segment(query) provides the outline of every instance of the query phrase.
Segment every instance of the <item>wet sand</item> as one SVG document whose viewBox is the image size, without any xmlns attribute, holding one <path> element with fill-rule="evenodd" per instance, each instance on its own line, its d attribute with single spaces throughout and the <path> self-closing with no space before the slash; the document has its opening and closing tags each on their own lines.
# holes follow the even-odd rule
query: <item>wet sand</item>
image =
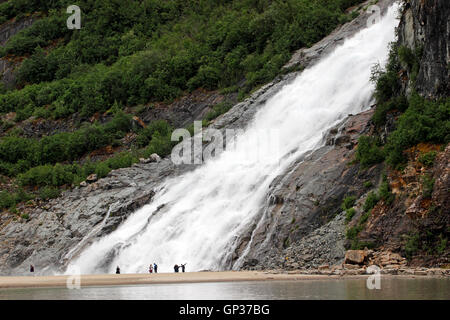
<svg viewBox="0 0 450 320">
<path fill-rule="evenodd" d="M 175 273 L 141 274 L 122 274 L 118 275 L 114 274 L 80 275 L 80 286 L 96 286 L 125 285 L 186 283 L 217 282 L 248 281 L 292 280 L 294 281 L 301 280 L 320 280 L 348 278 L 366 278 L 370 275 L 341 276 L 339 275 L 310 275 L 279 273 L 275 273 L 252 271 L 228 271 L 224 272 L 197 272 Z M 0 277 L 0 288 L 16 288 L 49 287 L 66 287 L 68 282 L 74 284 L 74 277 L 64 275 L 59 276 L 10 276 Z"/>
</svg>

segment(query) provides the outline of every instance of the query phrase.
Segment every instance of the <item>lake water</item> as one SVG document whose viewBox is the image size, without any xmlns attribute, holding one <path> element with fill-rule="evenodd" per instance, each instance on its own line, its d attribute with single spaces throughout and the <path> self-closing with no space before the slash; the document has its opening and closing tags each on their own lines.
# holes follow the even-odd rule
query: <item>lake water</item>
<svg viewBox="0 0 450 320">
<path fill-rule="evenodd" d="M 367 290 L 365 279 L 278 281 L 227 282 L 207 283 L 163 284 L 95 287 L 87 287 L 76 290 L 71 290 L 64 288 L 38 288 L 16 289 L 0 289 L 0 299 L 29 300 L 29 299 L 50 300 L 104 299 L 167 300 L 270 300 L 281 299 L 285 300 L 292 299 L 298 300 L 309 299 L 313 300 L 322 299 L 352 300 L 391 299 L 439 299 L 450 300 L 450 279 L 424 278 L 407 279 L 403 278 L 381 278 L 381 289 Z"/>
</svg>

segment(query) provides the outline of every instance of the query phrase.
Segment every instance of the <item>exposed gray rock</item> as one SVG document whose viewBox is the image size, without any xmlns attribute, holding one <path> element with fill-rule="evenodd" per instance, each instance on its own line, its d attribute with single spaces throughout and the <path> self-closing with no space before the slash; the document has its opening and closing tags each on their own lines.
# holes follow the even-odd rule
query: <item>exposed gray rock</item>
<svg viewBox="0 0 450 320">
<path fill-rule="evenodd" d="M 444 96 L 450 92 L 449 72 L 450 54 L 450 1 L 446 0 L 431 0 L 427 1 L 419 0 L 413 0 L 405 2 L 405 4 L 398 31 L 398 43 L 414 50 L 422 48 L 423 54 L 420 62 L 420 66 L 415 85 L 416 91 L 426 97 L 433 98 Z M 412 90 L 410 82 L 406 90 L 407 94 Z"/>
<path fill-rule="evenodd" d="M 7 43 L 10 38 L 16 34 L 21 30 L 28 27 L 33 24 L 34 21 L 38 18 L 34 16 L 31 16 L 19 21 L 13 20 L 5 23 L 1 26 L 0 31 L 0 45 L 3 46 Z M 0 58 L 0 72 L 2 81 L 8 88 L 13 86 L 15 82 L 15 74 L 14 70 L 17 65 L 15 62 L 7 60 L 6 58 Z"/>
<path fill-rule="evenodd" d="M 33 24 L 37 17 L 31 16 L 19 21 L 13 20 L 5 23 L 1 26 L 0 31 L 0 45 L 3 46 L 6 44 L 9 39 L 23 29 Z"/>
<path fill-rule="evenodd" d="M 61 197 L 52 200 L 44 206 L 34 209 L 30 215 L 30 219 L 26 222 L 15 221 L 12 217 L 3 217 L 0 226 L 1 241 L 0 248 L 0 274 L 23 274 L 27 272 L 30 263 L 35 266 L 37 274 L 43 274 L 62 269 L 67 261 L 66 255 L 83 240 L 86 246 L 97 238 L 114 230 L 133 212 L 150 201 L 159 182 L 169 175 L 179 175 L 189 167 L 179 166 L 175 167 L 170 160 L 166 159 L 158 163 L 138 164 L 132 167 L 111 171 L 108 176 L 83 188 L 78 188 L 65 192 Z M 102 223 L 110 209 L 110 214 L 101 229 L 89 239 L 85 239 L 91 230 Z"/>
<path fill-rule="evenodd" d="M 86 179 L 86 181 L 90 183 L 94 182 L 98 180 L 98 178 L 97 174 L 93 174 L 89 175 Z"/>
<path fill-rule="evenodd" d="M 149 158 L 150 162 L 159 162 L 161 161 L 161 157 L 158 154 L 154 153 L 152 154 L 151 154 Z"/>
</svg>

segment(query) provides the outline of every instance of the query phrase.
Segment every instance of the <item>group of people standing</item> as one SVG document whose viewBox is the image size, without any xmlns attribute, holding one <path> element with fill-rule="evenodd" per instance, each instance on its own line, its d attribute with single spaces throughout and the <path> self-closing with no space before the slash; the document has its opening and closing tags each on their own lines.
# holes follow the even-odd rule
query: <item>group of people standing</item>
<svg viewBox="0 0 450 320">
<path fill-rule="evenodd" d="M 150 264 L 149 269 L 149 273 L 152 273 L 154 270 L 154 273 L 157 273 L 157 269 L 158 267 L 156 263 L 154 263 L 152 267 L 152 264 Z"/>
<path fill-rule="evenodd" d="M 185 270 L 185 266 L 188 263 L 183 264 L 179 264 L 181 265 L 175 264 L 174 268 L 174 272 L 177 273 L 178 273 L 180 268 L 181 268 L 181 269 L 184 274 Z"/>
<path fill-rule="evenodd" d="M 185 273 L 185 267 L 187 263 L 183 263 L 185 264 L 179 264 L 181 265 L 175 264 L 174 269 L 175 273 L 178 273 L 181 267 L 181 272 Z M 152 264 L 154 265 L 150 264 L 148 271 L 150 273 L 157 273 L 158 267 L 159 266 L 155 263 Z M 120 274 L 120 268 L 118 265 L 116 269 L 116 274 Z"/>
<path fill-rule="evenodd" d="M 185 273 L 185 267 L 187 263 L 186 263 L 178 265 L 179 264 L 175 264 L 174 269 L 175 273 L 178 273 L 180 268 L 181 268 L 181 272 Z M 152 264 L 154 265 L 150 264 L 148 271 L 150 273 L 157 273 L 158 267 L 159 266 L 155 263 Z M 120 268 L 118 265 L 116 268 L 116 274 L 120 274 L 121 273 Z M 34 266 L 32 265 L 30 265 L 30 272 L 33 273 L 34 273 Z"/>
<path fill-rule="evenodd" d="M 152 264 L 154 265 L 150 264 L 148 271 L 150 273 L 157 273 L 158 267 L 159 266 L 155 263 Z M 120 274 L 120 268 L 118 265 L 116 268 L 116 274 Z"/>
</svg>

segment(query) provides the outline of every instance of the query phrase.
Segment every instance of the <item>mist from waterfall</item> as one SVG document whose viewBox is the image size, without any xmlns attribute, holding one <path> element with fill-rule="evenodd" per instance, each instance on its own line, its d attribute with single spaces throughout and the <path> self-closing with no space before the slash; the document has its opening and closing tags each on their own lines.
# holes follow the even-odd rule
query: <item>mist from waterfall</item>
<svg viewBox="0 0 450 320">
<path fill-rule="evenodd" d="M 234 250 L 234 240 L 250 225 L 258 222 L 262 205 L 267 201 L 270 183 L 303 154 L 324 145 L 323 136 L 331 128 L 350 114 L 357 114 L 371 106 L 374 86 L 370 81 L 371 69 L 375 63 L 385 64 L 388 57 L 389 43 L 395 40 L 395 28 L 398 24 L 397 15 L 397 6 L 393 6 L 378 23 L 357 33 L 312 67 L 303 71 L 297 78 L 283 87 L 262 106 L 244 132 L 237 137 L 235 147 L 226 151 L 196 169 L 181 176 L 162 182 L 151 203 L 132 214 L 116 230 L 90 245 L 71 261 L 69 266 L 78 266 L 83 274 L 113 272 L 118 264 L 124 273 L 145 273 L 151 263 L 156 262 L 161 272 L 171 272 L 174 264 L 186 263 L 189 271 L 228 269 L 232 266 L 223 263 Z M 262 145 L 271 139 L 258 139 L 257 134 L 276 129 L 279 142 L 276 152 Z M 275 161 L 257 161 L 267 156 L 276 157 Z M 250 144 L 245 142 L 257 139 L 258 143 Z"/>
</svg>

